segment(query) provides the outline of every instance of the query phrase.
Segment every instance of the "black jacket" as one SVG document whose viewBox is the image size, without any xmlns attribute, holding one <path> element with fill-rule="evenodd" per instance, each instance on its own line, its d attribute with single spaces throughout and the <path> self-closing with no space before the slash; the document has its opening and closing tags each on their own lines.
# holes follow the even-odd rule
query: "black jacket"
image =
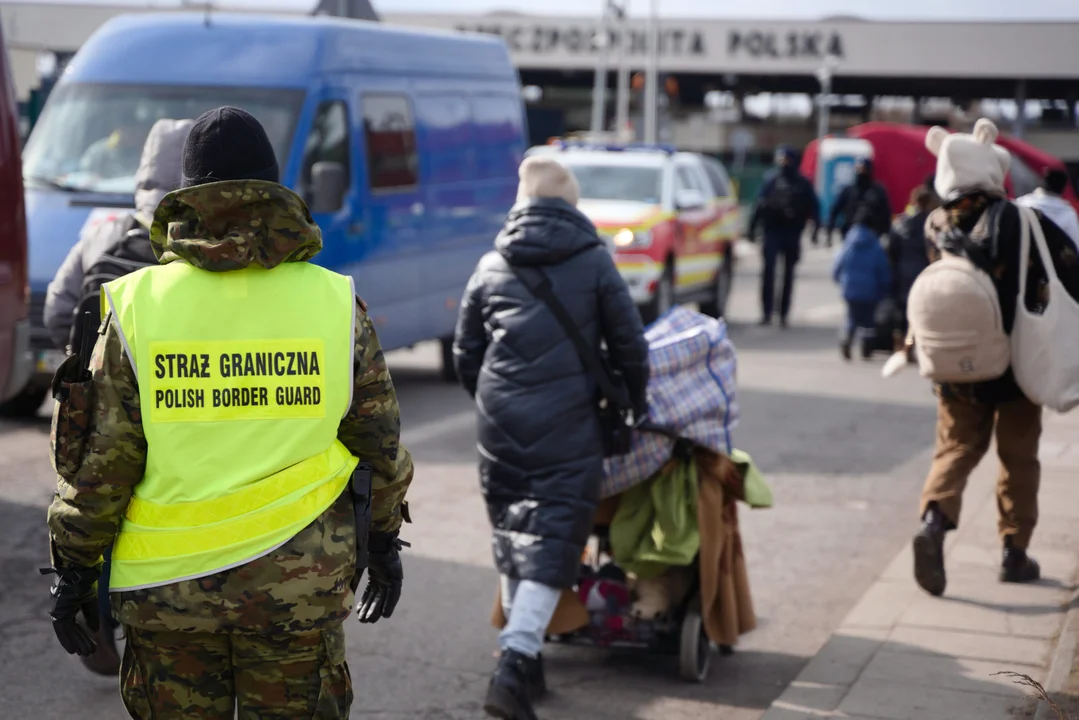
<svg viewBox="0 0 1079 720">
<path fill-rule="evenodd" d="M 634 402 L 643 407 L 648 381 L 648 349 L 639 315 L 625 284 L 589 219 L 561 200 L 543 199 L 520 203 L 512 209 L 493 251 L 481 258 L 462 299 L 454 344 L 454 363 L 464 388 L 477 400 L 481 485 L 494 531 L 493 548 L 498 571 L 513 578 L 533 580 L 557 588 L 573 585 L 599 496 L 603 462 L 596 384 L 583 368 L 573 346 L 551 312 L 516 279 L 508 264 L 541 267 L 551 280 L 553 290 L 584 335 L 596 346 L 604 339 L 612 365 L 623 373 Z"/>
<path fill-rule="evenodd" d="M 841 233 L 845 236 L 852 226 L 856 224 L 866 225 L 879 235 L 886 234 L 892 222 L 892 212 L 887 190 L 879 182 L 872 180 L 865 187 L 856 182 L 843 189 L 837 198 L 831 210 L 828 226 L 832 228 L 836 227 L 837 220 L 842 217 Z"/>
<path fill-rule="evenodd" d="M 754 238 L 757 226 L 763 224 L 765 232 L 788 232 L 800 235 L 807 223 L 812 222 L 815 228 L 820 226 L 820 211 L 819 200 L 811 182 L 800 173 L 797 169 L 793 167 L 787 170 L 772 171 L 764 180 L 753 208 L 746 237 Z"/>
<path fill-rule="evenodd" d="M 888 254 L 893 270 L 893 297 L 899 306 L 905 308 L 911 287 L 918 276 L 930 263 L 926 249 L 925 227 L 928 211 L 904 214 L 894 222 L 888 237 Z"/>
</svg>

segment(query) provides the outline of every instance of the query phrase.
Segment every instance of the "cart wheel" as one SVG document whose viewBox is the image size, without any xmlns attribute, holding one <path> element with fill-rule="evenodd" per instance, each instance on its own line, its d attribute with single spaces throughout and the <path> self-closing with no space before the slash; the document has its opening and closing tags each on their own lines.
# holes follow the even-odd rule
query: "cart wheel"
<svg viewBox="0 0 1079 720">
<path fill-rule="evenodd" d="M 699 683 L 704 681 L 708 674 L 711 660 L 711 644 L 705 632 L 699 606 L 699 601 L 694 601 L 687 610 L 682 621 L 679 649 L 679 673 L 684 680 Z"/>
</svg>

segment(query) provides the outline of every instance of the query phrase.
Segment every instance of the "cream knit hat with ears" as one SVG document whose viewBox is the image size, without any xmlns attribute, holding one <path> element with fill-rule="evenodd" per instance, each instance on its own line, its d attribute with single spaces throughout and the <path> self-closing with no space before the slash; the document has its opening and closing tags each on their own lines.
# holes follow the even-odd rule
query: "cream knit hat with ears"
<svg viewBox="0 0 1079 720">
<path fill-rule="evenodd" d="M 998 129 L 992 121 L 982 118 L 977 121 L 972 134 L 958 133 L 950 134 L 944 128 L 937 126 L 931 128 L 926 137 L 926 146 L 937 158 L 935 185 L 936 192 L 944 202 L 953 200 L 966 193 L 979 190 L 1005 194 L 1004 179 L 1010 165 L 1011 157 L 1007 150 L 994 143 L 998 135 Z"/>
<path fill-rule="evenodd" d="M 579 199 L 579 188 L 578 183 L 572 172 L 555 160 L 545 156 L 534 156 L 525 159 L 520 166 L 519 171 L 520 181 L 517 196 L 518 201 L 534 198 L 557 198 L 563 200 L 576 207 Z"/>
</svg>

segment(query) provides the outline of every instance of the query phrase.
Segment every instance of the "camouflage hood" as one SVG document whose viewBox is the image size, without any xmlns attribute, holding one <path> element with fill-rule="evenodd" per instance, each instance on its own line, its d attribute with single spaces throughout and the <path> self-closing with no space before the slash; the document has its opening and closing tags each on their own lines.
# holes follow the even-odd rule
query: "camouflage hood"
<svg viewBox="0 0 1079 720">
<path fill-rule="evenodd" d="M 322 249 L 321 233 L 303 200 L 284 186 L 272 182 L 243 180 L 212 183 L 177 190 L 164 197 L 154 215 L 150 239 L 155 254 L 162 263 L 183 260 L 198 268 L 214 271 L 229 271 L 257 265 L 270 269 L 283 263 L 308 261 Z"/>
</svg>

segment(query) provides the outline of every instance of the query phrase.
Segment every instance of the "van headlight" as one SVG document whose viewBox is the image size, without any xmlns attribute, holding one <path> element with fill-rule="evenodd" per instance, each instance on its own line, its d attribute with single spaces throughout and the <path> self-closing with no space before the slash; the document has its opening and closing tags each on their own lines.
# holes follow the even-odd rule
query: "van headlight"
<svg viewBox="0 0 1079 720">
<path fill-rule="evenodd" d="M 613 240 L 616 249 L 646 248 L 650 246 L 652 241 L 652 236 L 650 230 L 634 231 L 628 228 L 624 228 L 614 235 Z"/>
</svg>

